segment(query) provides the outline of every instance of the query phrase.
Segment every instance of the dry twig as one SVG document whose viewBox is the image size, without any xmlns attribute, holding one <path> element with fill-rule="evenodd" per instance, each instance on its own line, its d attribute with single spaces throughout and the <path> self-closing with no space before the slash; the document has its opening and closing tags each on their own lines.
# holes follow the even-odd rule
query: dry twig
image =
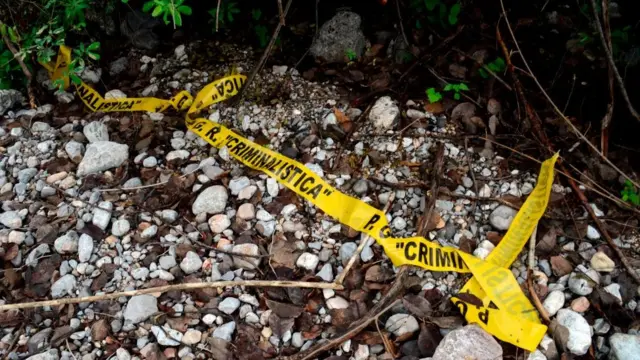
<svg viewBox="0 0 640 360">
<path fill-rule="evenodd" d="M 245 83 L 240 90 L 239 94 L 231 102 L 238 103 L 242 100 L 245 93 L 248 88 L 262 68 L 265 64 L 270 54 L 285 20 L 281 20 L 278 24 L 275 29 L 270 40 L 261 57 L 259 61 L 249 75 Z M 283 19 L 287 16 L 293 0 L 288 0 L 283 13 Z"/>
<path fill-rule="evenodd" d="M 439 185 L 439 181 L 441 177 L 444 165 L 444 157 L 445 147 L 443 142 L 439 142 L 437 146 L 436 155 L 433 167 L 431 179 L 431 186 L 425 208 L 425 211 L 423 215 L 418 221 L 417 232 L 418 236 L 428 238 L 427 234 L 431 229 L 428 228 L 431 221 L 431 216 L 434 209 L 436 200 L 438 197 Z"/>
<path fill-rule="evenodd" d="M 535 250 L 536 246 L 537 226 L 536 226 L 533 231 L 531 235 L 529 244 L 528 261 L 527 283 L 529 292 L 535 306 L 546 324 L 550 323 L 549 315 L 546 310 L 543 306 L 535 291 L 533 283 L 533 269 L 535 265 Z"/>
<path fill-rule="evenodd" d="M 242 280 L 238 281 L 224 281 L 208 282 L 186 283 L 174 284 L 156 287 L 98 295 L 73 298 L 64 298 L 51 300 L 0 305 L 0 311 L 16 309 L 36 308 L 41 307 L 94 302 L 146 294 L 152 294 L 163 293 L 171 291 L 185 291 L 212 288 L 218 288 L 230 286 L 267 287 L 298 288 L 332 289 L 337 290 L 342 290 L 343 286 L 333 283 L 293 281 L 277 281 L 255 280 Z"/>
<path fill-rule="evenodd" d="M 406 45 L 409 46 L 410 46 L 410 44 L 405 32 L 403 21 L 400 8 L 400 3 L 399 5 L 400 0 L 395 0 L 398 18 L 400 28 L 401 32 L 402 35 Z"/>
</svg>

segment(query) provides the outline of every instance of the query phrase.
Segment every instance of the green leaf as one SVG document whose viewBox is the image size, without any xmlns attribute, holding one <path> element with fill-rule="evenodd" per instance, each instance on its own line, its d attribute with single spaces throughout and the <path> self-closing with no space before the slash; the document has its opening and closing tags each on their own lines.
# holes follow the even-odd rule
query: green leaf
<svg viewBox="0 0 640 360">
<path fill-rule="evenodd" d="M 96 60 L 96 61 L 100 59 L 100 55 L 96 53 L 88 52 L 87 54 L 91 59 Z"/>
<path fill-rule="evenodd" d="M 182 20 L 181 15 L 178 11 L 174 16 L 175 16 L 175 25 L 178 26 L 182 26 Z"/>
<path fill-rule="evenodd" d="M 184 5 L 177 7 L 178 12 L 179 12 L 185 15 L 192 15 L 192 8 L 188 6 Z"/>
<path fill-rule="evenodd" d="M 128 0 L 120 0 L 123 2 L 121 3 L 127 4 L 128 2 Z"/>
<path fill-rule="evenodd" d="M 468 86 L 464 83 L 460 83 L 458 87 L 460 88 L 458 89 L 465 91 L 469 91 L 469 90 Z"/>
<path fill-rule="evenodd" d="M 163 8 L 159 6 L 156 6 L 156 7 L 152 13 L 153 18 L 154 17 L 158 17 L 161 14 L 163 13 Z"/>
<path fill-rule="evenodd" d="M 87 50 L 90 51 L 94 51 L 99 49 L 100 47 L 100 43 L 98 42 L 94 42 L 89 45 L 88 44 Z"/>
<path fill-rule="evenodd" d="M 481 68 L 480 67 L 479 72 L 480 76 L 485 79 L 489 77 L 488 73 L 483 69 Z"/>
<path fill-rule="evenodd" d="M 82 83 L 82 81 L 80 77 L 73 73 L 69 75 L 69 77 L 74 84 L 78 85 Z"/>
<path fill-rule="evenodd" d="M 12 42 L 17 43 L 19 40 L 18 36 L 14 29 L 14 28 L 9 27 L 8 29 L 7 27 L 9 37 Z"/>
<path fill-rule="evenodd" d="M 444 89 L 444 91 L 451 91 L 453 89 L 453 85 L 451 84 L 447 84 Z"/>
<path fill-rule="evenodd" d="M 430 11 L 434 10 L 437 5 L 440 4 L 440 0 L 424 0 L 425 7 Z"/>
<path fill-rule="evenodd" d="M 449 12 L 448 19 L 450 25 L 454 25 L 458 23 L 458 16 L 461 10 L 461 6 L 460 3 L 455 3 L 457 4 L 452 5 Z"/>
<path fill-rule="evenodd" d="M 149 1 L 144 4 L 143 9 L 144 12 L 149 12 L 155 5 L 156 4 L 152 1 Z"/>
<path fill-rule="evenodd" d="M 457 92 L 455 93 L 454 94 L 454 99 L 456 100 L 460 100 L 461 97 L 459 93 Z"/>
</svg>

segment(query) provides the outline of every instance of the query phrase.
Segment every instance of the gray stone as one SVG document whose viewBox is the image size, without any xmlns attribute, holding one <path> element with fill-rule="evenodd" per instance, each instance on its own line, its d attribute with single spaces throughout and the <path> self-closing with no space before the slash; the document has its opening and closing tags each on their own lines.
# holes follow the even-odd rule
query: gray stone
<svg viewBox="0 0 640 360">
<path fill-rule="evenodd" d="M 400 114 L 400 110 L 396 103 L 388 96 L 383 96 L 377 100 L 371 109 L 368 118 L 372 123 L 377 133 L 382 133 L 393 128 L 395 124 L 396 124 Z"/>
<path fill-rule="evenodd" d="M 86 152 L 79 165 L 77 173 L 80 176 L 96 173 L 120 166 L 123 162 L 127 160 L 129 149 L 127 145 L 117 143 L 108 141 L 99 141 L 90 144 L 87 148 Z"/>
<path fill-rule="evenodd" d="M 166 156 L 166 161 L 169 162 L 177 160 L 183 160 L 187 159 L 190 155 L 189 151 L 185 150 L 176 150 L 169 152 Z"/>
<path fill-rule="evenodd" d="M 123 316 L 126 324 L 136 324 L 141 322 L 147 319 L 153 314 L 158 312 L 157 300 L 154 296 L 150 295 L 138 295 L 132 297 L 128 302 L 124 311 Z"/>
<path fill-rule="evenodd" d="M 29 357 L 25 360 L 59 360 L 60 358 L 57 349 L 51 349 L 49 350 Z"/>
<path fill-rule="evenodd" d="M 339 250 L 339 257 L 343 264 L 347 264 L 346 263 L 352 256 L 356 250 L 358 246 L 355 242 L 349 242 L 342 244 L 342 245 Z"/>
<path fill-rule="evenodd" d="M 54 298 L 59 298 L 67 296 L 74 296 L 73 291 L 76 285 L 76 278 L 72 274 L 68 274 L 63 276 L 54 283 L 51 287 L 51 296 Z"/>
<path fill-rule="evenodd" d="M 81 162 L 83 156 L 84 150 L 84 145 L 76 141 L 72 140 L 65 144 L 65 151 L 70 159 L 75 162 L 77 163 Z"/>
<path fill-rule="evenodd" d="M 26 262 L 25 260 L 25 265 L 30 266 L 35 266 L 37 263 L 37 259 L 41 257 L 46 254 L 50 253 L 50 249 L 48 244 L 44 243 L 43 244 L 39 244 L 36 248 L 31 251 L 27 257 Z"/>
<path fill-rule="evenodd" d="M 25 168 L 27 169 L 23 169 L 18 172 L 18 180 L 20 183 L 27 184 L 38 172 L 38 170 L 34 168 Z"/>
<path fill-rule="evenodd" d="M 590 295 L 593 291 L 593 282 L 586 274 L 576 273 L 575 272 L 570 274 L 568 281 L 568 288 L 575 294 L 583 296 Z"/>
<path fill-rule="evenodd" d="M 261 262 L 261 258 L 255 257 L 238 256 L 234 255 L 233 258 L 233 263 L 236 267 L 245 269 L 249 270 L 253 270 L 257 268 Z M 255 256 L 260 254 L 259 247 L 255 244 L 245 243 L 243 244 L 233 245 L 232 252 L 240 254 L 253 255 Z"/>
<path fill-rule="evenodd" d="M 25 100 L 24 96 L 18 91 L 13 89 L 0 89 L 0 115 L 2 115 L 8 110 L 16 105 L 24 104 Z"/>
<path fill-rule="evenodd" d="M 87 124 L 83 129 L 83 133 L 89 142 L 89 143 L 93 143 L 103 141 L 109 141 L 109 135 L 107 125 L 100 121 L 94 121 Z"/>
<path fill-rule="evenodd" d="M 137 280 L 145 280 L 149 275 L 150 271 L 148 268 L 144 267 L 134 269 L 131 273 L 132 277 Z"/>
<path fill-rule="evenodd" d="M 619 333 L 616 333 L 609 338 L 609 343 L 611 348 L 610 357 L 611 360 L 633 360 L 637 359 L 640 353 L 640 335 L 635 335 Z"/>
<path fill-rule="evenodd" d="M 204 165 L 202 168 L 203 173 L 210 179 L 213 180 L 217 180 L 224 172 L 224 170 L 217 166 L 208 165 Z"/>
<path fill-rule="evenodd" d="M 126 189 L 137 187 L 141 186 L 142 184 L 141 178 L 135 177 L 128 180 L 123 184 L 123 188 Z"/>
<path fill-rule="evenodd" d="M 176 266 L 177 264 L 175 257 L 174 257 L 170 255 L 166 255 L 161 257 L 160 257 L 158 261 L 160 267 L 165 270 L 168 270 Z"/>
<path fill-rule="evenodd" d="M 305 252 L 300 255 L 296 261 L 296 265 L 301 268 L 303 268 L 307 270 L 315 270 L 319 262 L 319 257 L 316 255 L 311 253 Z"/>
<path fill-rule="evenodd" d="M 391 332 L 396 336 L 401 336 L 405 334 L 413 333 L 419 330 L 419 325 L 416 319 L 412 315 L 406 314 L 394 314 L 386 321 L 385 325 L 385 329 L 390 332 Z"/>
<path fill-rule="evenodd" d="M 545 299 L 542 306 L 546 309 L 550 316 L 554 316 L 563 306 L 565 302 L 565 296 L 563 292 L 558 290 L 554 290 L 549 293 Z"/>
<path fill-rule="evenodd" d="M 353 54 L 359 58 L 362 56 L 366 45 L 366 40 L 361 29 L 361 19 L 359 15 L 353 12 L 344 11 L 339 13 L 323 24 L 319 30 L 318 35 L 314 40 L 309 52 L 315 57 L 325 62 L 331 63 L 336 62 L 349 62 L 347 54 Z"/>
<path fill-rule="evenodd" d="M 122 91 L 118 89 L 112 89 L 114 90 L 109 90 L 109 91 L 105 93 L 105 99 L 122 99 L 127 98 L 127 95 Z"/>
<path fill-rule="evenodd" d="M 499 343 L 489 334 L 477 325 L 471 324 L 449 332 L 440 343 L 433 354 L 432 360 L 459 360 L 463 359 L 488 360 L 502 359 L 503 351 Z"/>
<path fill-rule="evenodd" d="M 71 230 L 64 235 L 57 238 L 54 242 L 54 249 L 60 254 L 68 254 L 77 252 L 78 248 L 78 241 L 79 243 L 78 235 L 75 231 Z"/>
<path fill-rule="evenodd" d="M 230 189 L 232 195 L 238 195 L 242 189 L 249 186 L 251 183 L 248 177 L 244 176 L 238 178 L 236 178 L 229 181 L 229 191 Z"/>
<path fill-rule="evenodd" d="M 27 346 L 29 354 L 34 354 L 39 352 L 48 347 L 48 343 L 53 331 L 53 328 L 46 328 L 31 336 L 27 342 Z"/>
<path fill-rule="evenodd" d="M 492 212 L 489 217 L 489 222 L 495 229 L 505 231 L 509 228 L 517 212 L 516 210 L 504 205 L 500 205 L 495 209 Z"/>
<path fill-rule="evenodd" d="M 334 278 L 333 270 L 331 264 L 327 263 L 325 263 L 321 269 L 316 275 L 322 279 L 327 282 L 332 282 Z"/>
<path fill-rule="evenodd" d="M 78 258 L 80 262 L 87 262 L 90 260 L 94 247 L 94 245 L 92 237 L 86 234 L 81 234 L 78 243 Z"/>
<path fill-rule="evenodd" d="M 560 325 L 566 327 L 569 331 L 569 335 L 567 344 L 565 344 L 568 350 L 575 355 L 583 355 L 587 353 L 591 343 L 592 331 L 590 326 L 582 315 L 570 309 L 560 309 L 557 314 L 556 319 Z"/>
<path fill-rule="evenodd" d="M 167 326 L 162 328 L 155 325 L 150 328 L 152 332 L 156 338 L 158 344 L 165 346 L 180 346 L 182 338 L 182 333 L 176 330 L 172 329 Z"/>
<path fill-rule="evenodd" d="M 226 314 L 230 315 L 238 309 L 240 305 L 240 301 L 236 298 L 232 297 L 228 297 L 221 301 L 218 305 L 218 309 Z"/>
<path fill-rule="evenodd" d="M 180 269 L 187 274 L 191 274 L 198 271 L 202 266 L 203 263 L 199 256 L 194 251 L 189 251 L 182 260 L 180 264 Z"/>
<path fill-rule="evenodd" d="M 7 211 L 5 212 L 0 214 L 0 223 L 4 226 L 11 229 L 16 229 L 22 227 L 22 219 L 17 211 Z"/>
<path fill-rule="evenodd" d="M 219 185 L 215 185 L 207 188 L 198 195 L 192 206 L 192 212 L 196 215 L 201 214 L 199 213 L 215 214 L 223 212 L 226 206 L 228 198 L 228 194 L 226 188 Z"/>
<path fill-rule="evenodd" d="M 233 321 L 231 321 L 220 326 L 213 331 L 212 336 L 213 337 L 222 339 L 229 342 L 232 340 L 233 331 L 234 332 L 236 327 L 236 323 Z"/>
<path fill-rule="evenodd" d="M 112 235 L 120 237 L 128 233 L 130 229 L 130 224 L 128 220 L 124 219 L 120 219 L 115 221 L 114 221 L 112 225 L 111 230 Z"/>
<path fill-rule="evenodd" d="M 106 230 L 109 224 L 111 217 L 111 212 L 101 208 L 94 208 L 93 211 L 92 224 L 98 226 L 101 230 Z"/>
<path fill-rule="evenodd" d="M 353 185 L 352 189 L 356 195 L 363 195 L 367 193 L 368 189 L 368 183 L 365 179 L 360 179 Z"/>
</svg>

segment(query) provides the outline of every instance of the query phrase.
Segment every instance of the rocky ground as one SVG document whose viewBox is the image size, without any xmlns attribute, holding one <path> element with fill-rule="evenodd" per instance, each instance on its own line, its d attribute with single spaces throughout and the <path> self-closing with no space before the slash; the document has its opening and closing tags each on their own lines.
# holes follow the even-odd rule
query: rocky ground
<svg viewBox="0 0 640 360">
<path fill-rule="evenodd" d="M 184 128 L 182 114 L 86 113 L 69 92 L 57 96 L 61 104 L 43 105 L 34 110 L 6 110 L 8 103 L 22 100 L 14 93 L 3 95 L 3 118 L 0 130 L 0 239 L 2 264 L 2 304 L 102 294 L 186 282 L 269 279 L 333 281 L 361 242 L 361 235 L 338 223 L 269 178 L 239 164 L 224 150 L 218 151 Z M 460 103 L 449 117 L 426 112 L 423 98 L 401 103 L 391 96 L 375 98 L 371 109 L 349 107 L 335 84 L 310 82 L 285 65 L 265 70 L 249 92 L 262 95 L 262 101 L 234 106 L 222 103 L 211 107 L 208 119 L 225 123 L 246 137 L 307 165 L 337 188 L 381 209 L 393 198 L 388 217 L 395 237 L 414 236 L 425 206 L 424 178 L 428 180 L 437 142 L 445 143 L 445 166 L 435 213 L 428 229 L 429 239 L 486 258 L 507 230 L 518 207 L 535 186 L 537 169 L 519 169 L 505 157 L 508 153 L 490 146 L 465 148 L 457 123 L 473 125 L 473 115 L 498 117 L 501 109 L 495 100 L 488 109 L 477 109 L 472 103 Z M 0 353 L 8 359 L 186 359 L 269 358 L 298 353 L 341 332 L 380 300 L 393 282 L 395 270 L 378 245 L 364 248 L 358 265 L 348 274 L 345 291 L 238 287 L 134 296 L 105 301 L 1 313 Z M 639 289 L 584 215 L 573 219 L 563 215 L 564 201 L 571 191 L 555 184 L 547 217 L 540 223 L 535 271 L 536 291 L 558 326 L 554 340 L 547 336 L 535 353 L 526 354 L 498 341 L 475 325 L 467 325 L 446 299 L 457 292 L 468 277 L 453 273 L 434 273 L 417 269 L 410 271 L 422 286 L 379 319 L 380 333 L 371 327 L 332 350 L 332 359 L 461 359 L 468 355 L 478 359 L 558 359 L 561 353 L 580 356 L 589 353 L 597 358 L 630 359 L 640 352 L 640 339 L 635 322 Z M 189 44 L 154 59 L 134 52 L 113 62 L 108 70 L 114 78 L 137 63 L 139 78 L 126 88 L 108 90 L 106 97 L 151 96 L 167 98 L 181 88 L 196 93 L 202 86 L 232 70 L 227 66 L 204 70 L 191 67 Z M 522 284 L 527 276 L 525 250 L 510 269 Z M 637 236 L 626 233 L 615 240 L 622 249 L 637 248 Z M 100 71 L 86 71 L 85 82 L 100 83 Z M 246 73 L 251 64 L 241 61 L 236 70 Z M 496 134 L 497 121 L 489 120 L 489 132 Z M 593 204 L 599 216 L 607 218 L 607 211 Z M 235 54 L 249 54 L 247 50 L 233 49 Z M 400 118 L 411 127 L 399 127 Z"/>
</svg>

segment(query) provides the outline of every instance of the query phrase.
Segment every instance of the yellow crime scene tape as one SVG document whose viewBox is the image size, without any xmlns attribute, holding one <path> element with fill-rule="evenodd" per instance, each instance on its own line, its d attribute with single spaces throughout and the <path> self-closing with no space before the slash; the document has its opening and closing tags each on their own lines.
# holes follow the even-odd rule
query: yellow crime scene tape
<svg viewBox="0 0 640 360">
<path fill-rule="evenodd" d="M 525 295 L 509 268 L 526 243 L 547 206 L 553 181 L 554 167 L 558 154 L 543 162 L 536 186 L 515 217 L 507 233 L 485 261 L 452 247 L 443 247 L 422 237 L 393 238 L 385 213 L 360 200 L 340 192 L 302 164 L 242 137 L 221 124 L 196 116 L 202 109 L 236 95 L 247 79 L 245 75 L 231 75 L 207 84 L 194 98 L 186 91 L 182 91 L 169 100 L 154 98 L 131 98 L 106 100 L 86 83 L 74 84 L 77 94 L 89 109 L 102 112 L 121 111 L 141 111 L 160 112 L 170 108 L 180 111 L 187 110 L 186 127 L 218 149 L 226 147 L 230 155 L 248 167 L 265 173 L 310 202 L 341 223 L 371 236 L 381 245 L 394 266 L 413 265 L 432 271 L 454 271 L 460 273 L 470 273 L 474 276 L 462 287 L 461 294 L 467 293 L 481 300 L 482 304 L 463 296 L 453 296 L 451 300 L 460 310 L 468 322 L 477 324 L 499 339 L 534 352 L 548 328 L 541 323 L 536 310 Z M 44 64 L 53 79 L 63 79 L 65 88 L 70 85 L 65 66 L 71 62 L 69 47 L 61 46 L 56 62 Z"/>
</svg>

